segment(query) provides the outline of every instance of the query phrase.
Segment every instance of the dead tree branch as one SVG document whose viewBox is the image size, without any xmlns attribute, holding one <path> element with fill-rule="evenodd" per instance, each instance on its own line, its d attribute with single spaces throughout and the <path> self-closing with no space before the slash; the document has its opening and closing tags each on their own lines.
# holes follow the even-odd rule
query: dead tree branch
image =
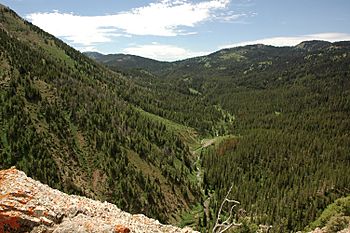
<svg viewBox="0 0 350 233">
<path fill-rule="evenodd" d="M 233 218 L 234 218 L 234 214 L 233 212 L 235 207 L 239 204 L 240 204 L 238 201 L 232 200 L 228 198 L 232 190 L 233 186 L 232 184 L 231 186 L 225 197 L 220 206 L 217 217 L 216 222 L 213 228 L 212 233 L 222 233 L 226 231 L 235 226 L 241 226 L 241 224 L 235 222 Z M 227 203 L 231 204 L 230 210 L 229 213 L 229 217 L 224 220 L 220 224 L 221 217 L 221 213 L 225 203 Z"/>
</svg>

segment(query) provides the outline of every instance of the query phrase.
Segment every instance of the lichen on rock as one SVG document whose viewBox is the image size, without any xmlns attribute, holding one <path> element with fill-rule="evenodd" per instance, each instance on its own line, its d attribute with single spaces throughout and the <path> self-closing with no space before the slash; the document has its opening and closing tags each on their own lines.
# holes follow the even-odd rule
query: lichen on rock
<svg viewBox="0 0 350 233">
<path fill-rule="evenodd" d="M 72 232 L 112 232 L 116 233 L 143 232 L 169 232 L 176 233 L 195 232 L 189 228 L 183 229 L 169 225 L 164 225 L 153 219 L 147 217 L 141 214 L 135 215 L 130 214 L 121 210 L 114 205 L 106 202 L 95 201 L 84 197 L 72 195 L 68 195 L 32 179 L 26 176 L 24 172 L 12 168 L 0 171 L 0 232 L 30 232 L 34 233 L 51 232 L 55 233 Z"/>
</svg>

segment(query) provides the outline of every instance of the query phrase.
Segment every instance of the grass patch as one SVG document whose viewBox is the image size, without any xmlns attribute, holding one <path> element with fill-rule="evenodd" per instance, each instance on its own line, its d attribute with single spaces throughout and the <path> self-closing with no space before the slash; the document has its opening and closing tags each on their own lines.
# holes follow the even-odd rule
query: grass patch
<svg viewBox="0 0 350 233">
<path fill-rule="evenodd" d="M 202 206 L 198 203 L 197 205 L 193 206 L 190 210 L 183 213 L 182 212 L 181 219 L 179 226 L 182 228 L 186 226 L 191 226 L 189 227 L 195 228 L 200 225 L 200 220 L 202 216 L 204 211 L 203 206 Z"/>
<path fill-rule="evenodd" d="M 189 90 L 190 94 L 197 95 L 202 95 L 202 93 L 192 88 L 189 88 Z"/>
<path fill-rule="evenodd" d="M 245 57 L 237 53 L 233 52 L 230 53 L 226 53 L 219 57 L 224 60 L 231 60 L 238 61 L 238 62 L 244 59 L 245 59 Z"/>
<path fill-rule="evenodd" d="M 327 206 L 327 207 L 322 213 L 320 217 L 319 217 L 306 228 L 306 231 L 309 231 L 318 227 L 321 228 L 326 226 L 330 231 L 332 228 L 341 227 L 339 224 L 342 223 L 347 222 L 347 224 L 342 224 L 346 226 L 346 225 L 350 224 L 350 194 L 349 196 L 342 198 L 337 199 L 335 202 Z"/>
<path fill-rule="evenodd" d="M 48 39 L 47 43 L 43 42 L 40 43 L 42 48 L 46 51 L 53 57 L 57 58 L 61 60 L 71 67 L 74 68 L 74 61 L 66 54 L 64 50 L 57 47 L 53 41 L 49 40 Z"/>
<path fill-rule="evenodd" d="M 154 114 L 150 113 L 139 108 L 136 108 L 136 110 L 140 112 L 143 115 L 151 119 L 162 123 L 165 124 L 167 129 L 178 133 L 190 130 L 192 131 L 196 131 L 194 129 L 177 123 L 167 119 Z"/>
<path fill-rule="evenodd" d="M 173 132 L 179 135 L 184 142 L 190 147 L 190 151 L 197 147 L 201 145 L 200 144 L 198 140 L 198 135 L 195 129 L 192 128 L 175 122 L 159 116 L 145 111 L 144 110 L 139 108 L 134 108 L 138 111 L 143 115 L 150 119 L 163 123 L 166 127 L 167 131 Z"/>
</svg>

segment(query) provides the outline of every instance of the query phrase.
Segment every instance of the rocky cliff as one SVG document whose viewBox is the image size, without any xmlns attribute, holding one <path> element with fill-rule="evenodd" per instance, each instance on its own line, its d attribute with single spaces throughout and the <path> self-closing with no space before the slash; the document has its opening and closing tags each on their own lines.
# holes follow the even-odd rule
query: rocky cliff
<svg viewBox="0 0 350 233">
<path fill-rule="evenodd" d="M 0 171 L 0 233 L 5 232 L 52 232 L 56 233 L 63 232 L 113 232 L 117 233 L 126 232 L 194 232 L 189 228 L 182 229 L 169 225 L 160 224 L 157 220 L 151 219 L 143 215 L 132 215 L 121 210 L 114 205 L 106 202 L 101 202 L 78 196 L 68 195 L 32 179 L 26 176 L 24 172 L 12 168 Z"/>
</svg>

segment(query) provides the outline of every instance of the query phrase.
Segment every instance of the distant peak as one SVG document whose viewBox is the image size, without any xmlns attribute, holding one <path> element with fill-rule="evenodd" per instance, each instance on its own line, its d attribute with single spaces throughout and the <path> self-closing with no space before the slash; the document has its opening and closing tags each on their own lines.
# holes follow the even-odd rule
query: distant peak
<svg viewBox="0 0 350 233">
<path fill-rule="evenodd" d="M 333 44 L 331 42 L 319 40 L 313 40 L 309 41 L 304 41 L 295 46 L 296 48 L 303 49 L 310 51 L 318 50 L 327 48 L 328 47 Z"/>
<path fill-rule="evenodd" d="M 84 52 L 82 53 L 89 57 L 93 59 L 98 59 L 106 55 L 103 54 L 98 52 L 92 51 L 86 51 L 88 52 Z"/>
<path fill-rule="evenodd" d="M 267 45 L 263 44 L 259 43 L 261 44 L 255 44 L 251 45 L 251 47 L 255 47 L 259 49 L 262 48 L 267 47 Z"/>
</svg>

